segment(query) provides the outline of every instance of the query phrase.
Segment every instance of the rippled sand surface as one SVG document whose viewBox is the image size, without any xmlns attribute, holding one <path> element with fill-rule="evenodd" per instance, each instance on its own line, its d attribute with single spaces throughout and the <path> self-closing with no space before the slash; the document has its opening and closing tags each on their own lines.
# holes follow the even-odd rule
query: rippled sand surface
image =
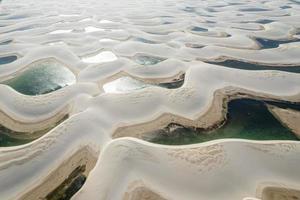
<svg viewBox="0 0 300 200">
<path fill-rule="evenodd" d="M 299 0 L 259 0 L 255 1 L 213 0 L 83 0 L 43 0 L 3 0 L 0 6 L 0 199 L 67 199 L 140 200 L 144 199 L 191 200 L 196 199 L 215 200 L 290 200 L 299 199 L 300 177 L 299 109 L 300 99 L 300 6 Z M 197 135 L 186 135 L 186 131 Z"/>
</svg>

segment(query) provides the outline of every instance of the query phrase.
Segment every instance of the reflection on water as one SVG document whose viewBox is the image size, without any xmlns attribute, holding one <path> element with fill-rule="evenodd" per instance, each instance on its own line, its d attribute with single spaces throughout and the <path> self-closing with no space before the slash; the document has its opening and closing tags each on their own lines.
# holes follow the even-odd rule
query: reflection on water
<svg viewBox="0 0 300 200">
<path fill-rule="evenodd" d="M 141 65 L 154 65 L 167 59 L 165 58 L 158 57 L 154 56 L 142 55 L 136 55 L 138 56 L 134 56 L 133 59 L 135 62 Z"/>
<path fill-rule="evenodd" d="M 182 75 L 178 78 L 179 79 L 174 80 L 171 82 L 163 83 L 159 83 L 158 86 L 170 89 L 174 89 L 179 88 L 184 84 L 185 74 L 184 74 Z"/>
<path fill-rule="evenodd" d="M 103 85 L 103 88 L 106 93 L 124 93 L 149 87 L 153 86 L 151 87 L 157 86 L 169 89 L 174 89 L 178 88 L 182 86 L 184 82 L 184 75 L 183 75 L 177 80 L 175 80 L 171 82 L 162 83 L 154 84 L 149 84 L 139 80 L 134 79 L 130 77 L 122 77 L 113 81 L 110 82 Z"/>
<path fill-rule="evenodd" d="M 287 40 L 283 41 L 278 40 L 274 40 L 263 38 L 255 38 L 255 39 L 260 45 L 262 49 L 277 48 L 280 46 L 278 45 L 285 44 L 293 42 L 299 42 L 300 40 L 300 39 Z"/>
<path fill-rule="evenodd" d="M 24 15 L 12 15 L 4 19 L 9 20 L 13 20 L 25 18 L 29 17 L 31 15 L 26 14 L 22 14 Z"/>
<path fill-rule="evenodd" d="M 191 12 L 196 12 L 196 7 L 193 7 L 187 6 L 181 10 L 184 10 L 182 11 L 193 13 Z"/>
<path fill-rule="evenodd" d="M 49 32 L 49 34 L 53 34 L 51 35 L 56 34 L 70 33 L 74 30 L 72 29 L 68 29 L 66 30 L 57 30 Z"/>
<path fill-rule="evenodd" d="M 85 27 L 85 29 L 84 29 L 86 33 L 91 33 L 100 31 L 104 31 L 105 29 L 95 27 L 91 26 L 87 26 L 89 27 Z"/>
<path fill-rule="evenodd" d="M 266 19 L 263 19 L 255 21 L 256 23 L 265 24 L 271 23 L 275 21 L 275 20 Z"/>
<path fill-rule="evenodd" d="M 82 187 L 86 180 L 86 176 L 84 174 L 86 167 L 85 165 L 77 167 L 75 170 L 72 171 L 72 172 L 63 183 L 60 184 L 57 188 L 47 195 L 45 199 L 48 200 L 68 200 Z"/>
<path fill-rule="evenodd" d="M 59 89 L 68 85 L 74 84 L 76 80 L 75 75 L 67 68 L 62 64 L 54 60 L 51 59 L 47 60 L 41 61 L 31 64 L 26 70 L 16 77 L 6 81 L 2 82 L 2 83 L 10 86 L 17 91 L 23 94 L 28 95 L 38 95 L 48 93 Z"/>
<path fill-rule="evenodd" d="M 0 57 L 0 65 L 7 64 L 12 62 L 16 60 L 17 60 L 17 56 L 13 55 L 10 56 Z"/>
<path fill-rule="evenodd" d="M 163 144 L 176 145 L 188 144 L 205 142 L 207 141 L 225 138 L 236 138 L 258 140 L 298 140 L 298 138 L 288 129 L 281 125 L 281 124 L 268 110 L 264 103 L 260 101 L 245 99 L 232 100 L 228 105 L 228 111 L 226 124 L 219 128 L 209 131 L 184 127 L 175 125 L 170 125 L 164 129 L 156 131 L 159 135 L 153 138 L 148 138 L 151 142 Z"/>
<path fill-rule="evenodd" d="M 31 139 L 19 139 L 11 137 L 7 135 L 5 129 L 2 129 L 4 128 L 0 126 L 0 147 L 16 146 L 19 145 L 28 143 L 32 141 Z"/>
<path fill-rule="evenodd" d="M 227 60 L 219 62 L 209 61 L 204 61 L 211 64 L 218 65 L 225 67 L 233 68 L 237 69 L 250 70 L 274 70 L 290 72 L 295 73 L 300 73 L 300 66 L 269 66 L 261 64 L 258 64 L 246 62 L 235 60 Z"/>
<path fill-rule="evenodd" d="M 11 43 L 13 41 L 11 40 L 6 40 L 1 42 L 0 41 L 0 45 L 6 45 Z"/>
<path fill-rule="evenodd" d="M 58 121 L 54 124 L 45 129 L 32 132 L 20 132 L 14 131 L 5 127 L 5 126 L 0 125 L 0 147 L 16 146 L 28 143 L 42 136 L 61 123 L 67 119 L 69 115 L 67 114 L 64 116 Z"/>
<path fill-rule="evenodd" d="M 144 43 L 152 44 L 156 44 L 157 42 L 152 41 L 141 37 L 137 37 L 132 40 L 137 41 Z"/>
<path fill-rule="evenodd" d="M 124 93 L 144 88 L 151 86 L 150 84 L 147 84 L 141 81 L 134 79 L 130 77 L 123 77 L 121 78 L 120 78 L 111 82 L 107 83 L 103 85 L 103 88 L 106 93 Z"/>
<path fill-rule="evenodd" d="M 249 12 L 257 12 L 270 11 L 270 10 L 263 8 L 254 7 L 252 8 L 246 8 L 240 9 L 240 11 Z"/>
<path fill-rule="evenodd" d="M 104 51 L 102 52 L 101 52 L 96 55 L 84 57 L 82 59 L 83 62 L 93 64 L 99 63 L 110 62 L 117 60 L 117 58 L 115 54 L 110 51 Z"/>
<path fill-rule="evenodd" d="M 191 28 L 191 31 L 202 32 L 207 32 L 208 30 L 208 29 L 196 26 L 195 26 Z"/>
<path fill-rule="evenodd" d="M 199 48 L 197 49 L 202 48 L 206 46 L 204 45 L 193 43 L 186 43 L 185 46 L 189 48 Z"/>
</svg>

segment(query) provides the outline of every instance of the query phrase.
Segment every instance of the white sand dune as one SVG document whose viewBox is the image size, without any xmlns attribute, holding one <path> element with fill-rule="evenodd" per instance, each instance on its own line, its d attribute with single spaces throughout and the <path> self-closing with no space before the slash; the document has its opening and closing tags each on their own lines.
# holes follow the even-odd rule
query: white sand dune
<svg viewBox="0 0 300 200">
<path fill-rule="evenodd" d="M 257 188 L 263 186 L 271 186 L 279 180 L 282 185 L 299 188 L 299 170 L 295 163 L 299 162 L 299 148 L 296 142 L 252 142 L 240 140 L 223 141 L 221 140 L 204 144 L 191 145 L 182 147 L 175 147 L 154 145 L 130 138 L 123 138 L 109 143 L 91 174 L 89 179 L 74 199 L 122 199 L 125 194 L 138 187 L 144 187 L 148 188 L 166 199 L 243 199 L 247 197 L 255 197 Z"/>
<path fill-rule="evenodd" d="M 0 65 L 0 82 L 19 76 L 34 64 L 47 59 L 53 59 L 72 71 L 76 77 L 75 83 L 48 94 L 33 96 L 22 95 L 6 85 L 0 84 L 0 124 L 14 131 L 33 132 L 49 127 L 59 121 L 63 115 L 68 114 L 68 118 L 40 138 L 24 145 L 0 148 L 0 199 L 36 199 L 43 198 L 61 184 L 77 166 L 86 165 L 87 182 L 72 199 L 175 199 L 252 200 L 256 199 L 271 200 L 274 194 L 284 199 L 298 198 L 300 185 L 299 153 L 300 145 L 299 141 L 252 141 L 236 139 L 219 140 L 198 144 L 179 146 L 158 145 L 140 140 L 144 134 L 175 122 L 184 125 L 208 129 L 223 120 L 227 111 L 223 104 L 234 98 L 268 99 L 282 101 L 300 102 L 300 74 L 275 70 L 279 66 L 300 66 L 300 42 L 296 40 L 300 26 L 299 4 L 292 1 L 217 1 L 213 0 L 189 1 L 166 0 L 162 1 L 104 1 L 30 1 L 11 0 L 0 4 L 0 56 L 17 55 L 17 60 Z M 102 85 L 126 76 L 150 85 L 120 93 L 106 93 Z M 269 66 L 268 70 L 242 70 L 205 63 L 226 59 L 236 60 Z M 184 86 L 171 89 L 151 85 L 179 80 L 184 73 Z M 278 46 L 266 48 L 258 43 L 255 38 L 277 40 Z M 273 112 L 282 123 L 287 123 L 284 111 L 276 108 Z M 290 125 L 294 130 L 298 130 L 294 119 Z M 290 189 L 288 193 L 283 192 L 286 188 Z M 298 113 L 293 114 L 298 121 Z"/>
</svg>

